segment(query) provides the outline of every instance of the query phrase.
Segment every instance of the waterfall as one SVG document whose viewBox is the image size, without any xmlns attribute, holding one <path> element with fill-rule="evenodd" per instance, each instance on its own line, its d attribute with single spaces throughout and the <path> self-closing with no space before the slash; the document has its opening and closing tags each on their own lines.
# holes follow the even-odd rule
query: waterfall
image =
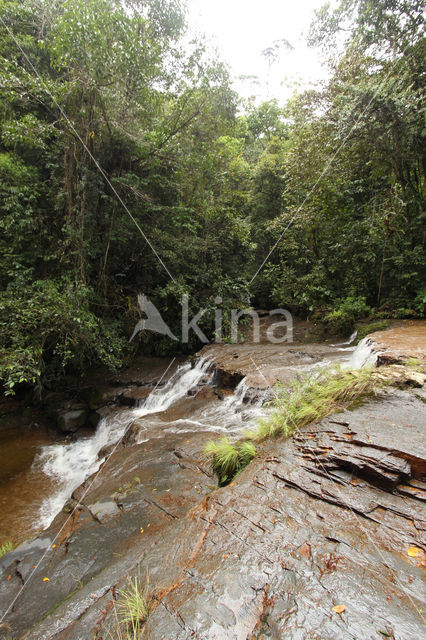
<svg viewBox="0 0 426 640">
<path fill-rule="evenodd" d="M 358 332 L 356 329 L 350 336 L 348 340 L 344 342 L 331 345 L 334 346 L 339 347 L 344 346 L 348 346 L 352 344 L 355 340 L 357 336 Z"/>
<path fill-rule="evenodd" d="M 373 346 L 370 339 L 367 337 L 360 341 L 360 342 L 353 353 L 350 361 L 349 366 L 355 369 L 361 368 L 365 366 L 374 366 L 377 364 L 378 354 L 377 352 L 373 350 Z"/>
<path fill-rule="evenodd" d="M 179 367 L 175 374 L 169 380 L 164 387 L 153 391 L 147 398 L 142 407 L 135 409 L 133 413 L 133 418 L 138 418 L 150 414 L 159 412 L 165 410 L 178 400 L 186 396 L 189 390 L 198 384 L 203 377 L 207 374 L 211 363 L 204 358 L 200 358 L 194 367 L 187 363 Z"/>
<path fill-rule="evenodd" d="M 210 364 L 202 357 L 193 368 L 187 363 L 178 368 L 176 372 L 164 386 L 153 391 L 147 398 L 143 406 L 106 417 L 101 420 L 95 433 L 92 437 L 79 439 L 75 442 L 64 444 L 56 444 L 43 447 L 41 452 L 34 461 L 34 466 L 40 468 L 46 475 L 55 479 L 59 486 L 55 493 L 44 502 L 41 508 L 40 524 L 46 529 L 71 495 L 73 491 L 91 475 L 97 471 L 105 458 L 99 457 L 99 453 L 105 446 L 117 444 L 124 435 L 129 424 L 138 418 L 165 410 L 178 400 L 186 396 L 189 390 L 197 384 L 207 374 Z"/>
</svg>

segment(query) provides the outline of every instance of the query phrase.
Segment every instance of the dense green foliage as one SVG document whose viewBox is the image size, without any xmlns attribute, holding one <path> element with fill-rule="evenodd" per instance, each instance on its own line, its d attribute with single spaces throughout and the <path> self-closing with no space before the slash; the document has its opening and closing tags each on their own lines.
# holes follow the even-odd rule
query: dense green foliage
<svg viewBox="0 0 426 640">
<path fill-rule="evenodd" d="M 397 0 L 342 2 L 336 11 L 322 9 L 314 23 L 310 39 L 332 49 L 342 23 L 348 38 L 332 61 L 332 79 L 324 89 L 295 96 L 283 110 L 273 101 L 241 111 L 225 67 L 198 42 L 185 37 L 185 15 L 178 1 L 165 0 L 0 0 L 0 378 L 9 392 L 22 382 L 43 390 L 65 372 L 82 372 L 95 363 L 116 367 L 137 348 L 164 353 L 178 345 L 166 338 L 146 334 L 127 344 L 138 316 L 137 293 L 149 295 L 175 333 L 180 334 L 181 295 L 189 294 L 192 314 L 205 307 L 209 310 L 199 324 L 212 338 L 214 299 L 220 295 L 224 311 L 245 306 L 248 295 L 253 305 L 286 307 L 298 314 L 320 314 L 330 331 L 348 332 L 357 318 L 374 313 L 379 316 L 423 314 L 426 297 L 423 268 L 424 224 L 423 64 L 425 53 L 420 2 Z M 188 349 L 197 345 L 193 333 Z"/>
</svg>

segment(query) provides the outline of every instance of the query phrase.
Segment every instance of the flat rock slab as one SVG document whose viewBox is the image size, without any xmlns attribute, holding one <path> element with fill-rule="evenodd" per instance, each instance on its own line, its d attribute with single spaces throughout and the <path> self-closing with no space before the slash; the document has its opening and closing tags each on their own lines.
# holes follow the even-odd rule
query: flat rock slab
<svg viewBox="0 0 426 640">
<path fill-rule="evenodd" d="M 243 345 L 223 344 L 214 344 L 203 348 L 199 355 L 206 356 L 212 363 L 217 373 L 219 383 L 225 386 L 234 386 L 245 377 L 246 386 L 256 389 L 264 390 L 269 388 L 277 382 L 287 384 L 297 376 L 318 363 L 342 358 L 342 352 L 339 347 L 327 344 L 256 344 L 248 343 Z"/>
<path fill-rule="evenodd" d="M 96 605 L 131 568 L 140 561 L 146 551 L 164 532 L 216 486 L 207 462 L 200 454 L 209 434 L 202 433 L 195 435 L 175 435 L 172 441 L 158 439 L 128 448 L 119 448 L 104 464 L 102 472 L 91 477 L 73 493 L 73 497 L 64 512 L 58 515 L 49 528 L 38 538 L 22 545 L 2 559 L 0 566 L 0 617 L 19 593 L 19 598 L 5 618 L 14 639 L 44 617 L 52 623 L 56 609 L 62 610 L 61 619 L 54 623 L 55 632 L 73 624 L 82 613 Z M 38 627 L 30 636 L 39 639 L 52 637 L 52 629 L 44 634 Z"/>
<path fill-rule="evenodd" d="M 424 403 L 411 393 L 399 392 L 397 398 L 390 394 L 357 409 L 326 420 L 300 433 L 292 441 L 268 443 L 262 454 L 233 484 L 212 494 L 181 521 L 144 557 L 143 570 L 148 570 L 153 593 L 153 610 L 147 624 L 147 636 L 152 640 L 167 638 L 181 639 L 238 640 L 261 638 L 301 640 L 322 638 L 344 640 L 389 637 L 398 640 L 417 640 L 423 636 L 424 560 L 426 517 L 420 467 L 408 469 L 413 459 L 418 460 L 423 453 L 418 438 L 400 448 L 393 439 L 405 432 L 418 433 L 424 425 Z M 352 442 L 351 459 L 366 458 L 365 447 L 371 459 L 367 469 L 360 462 L 350 469 L 345 459 L 330 460 L 324 448 L 329 438 L 336 443 Z M 401 484 L 383 478 L 383 456 L 376 459 L 371 450 L 390 455 L 396 468 L 401 460 Z M 386 430 L 386 413 L 389 422 L 388 445 L 380 443 L 380 429 Z M 411 546 L 419 550 L 416 558 L 407 554 Z M 371 438 L 366 426 L 368 422 L 376 429 Z M 339 605 L 346 607 L 340 614 L 332 610 Z M 371 474 L 376 464 L 380 470 Z"/>
</svg>

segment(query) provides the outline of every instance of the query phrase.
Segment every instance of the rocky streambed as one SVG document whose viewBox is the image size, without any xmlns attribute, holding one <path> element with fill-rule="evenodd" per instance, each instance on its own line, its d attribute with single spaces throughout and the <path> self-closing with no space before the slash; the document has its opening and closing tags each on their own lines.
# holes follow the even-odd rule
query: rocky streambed
<svg viewBox="0 0 426 640">
<path fill-rule="evenodd" d="M 5 636 L 38 639 L 83 639 L 119 637 L 116 631 L 115 604 L 129 577 L 149 575 L 151 610 L 145 636 L 154 639 L 246 639 L 263 638 L 316 639 L 393 638 L 397 640 L 415 640 L 422 636 L 425 556 L 425 424 L 423 376 L 405 377 L 397 362 L 425 355 L 425 324 L 407 325 L 390 333 L 370 336 L 367 349 L 394 363 L 398 384 L 363 405 L 328 418 L 297 433 L 291 440 L 266 442 L 259 455 L 232 484 L 219 490 L 202 452 L 206 440 L 227 433 L 236 434 L 259 415 L 270 384 L 276 380 L 286 382 L 309 366 L 351 356 L 346 345 L 226 345 L 207 348 L 202 355 L 214 364 L 195 375 L 194 385 L 181 386 L 172 398 L 164 387 L 151 414 L 143 404 L 129 415 L 123 439 L 98 452 L 101 467 L 80 484 L 47 529 L 0 560 L 0 608 Z"/>
</svg>

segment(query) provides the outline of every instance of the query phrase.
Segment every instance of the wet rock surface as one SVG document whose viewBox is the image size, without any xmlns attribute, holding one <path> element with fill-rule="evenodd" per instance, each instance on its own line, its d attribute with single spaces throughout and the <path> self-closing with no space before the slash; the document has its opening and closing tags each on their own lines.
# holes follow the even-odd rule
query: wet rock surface
<svg viewBox="0 0 426 640">
<path fill-rule="evenodd" d="M 48 555 L 7 618 L 15 635 L 37 623 L 24 637 L 38 640 L 51 638 L 74 640 L 114 637 L 113 605 L 128 575 L 148 572 L 153 604 L 146 631 L 149 639 L 244 639 L 265 638 L 313 639 L 394 638 L 398 640 L 418 640 L 422 635 L 422 604 L 426 517 L 424 508 L 425 492 L 424 390 L 390 390 L 361 407 L 334 415 L 298 433 L 292 440 L 267 442 L 258 458 L 230 486 L 217 490 L 200 453 L 206 435 L 184 437 L 166 452 L 160 440 L 116 451 L 99 479 L 89 479 L 73 495 L 80 507 L 65 525 L 54 549 L 50 547 L 55 533 L 65 522 L 61 514 L 41 538 L 9 555 L 0 580 L 1 602 L 8 602 L 27 579 L 44 549 Z M 413 545 L 419 552 L 415 558 L 406 553 Z M 337 604 L 347 607 L 340 614 L 332 610 Z"/>
<path fill-rule="evenodd" d="M 240 345 L 224 344 L 207 346 L 201 350 L 200 355 L 205 356 L 213 362 L 217 373 L 217 383 L 224 387 L 234 387 L 244 378 L 248 387 L 260 390 L 268 389 L 277 382 L 287 384 L 297 376 L 319 363 L 332 361 L 342 358 L 342 351 L 339 347 L 327 344 L 262 344 L 254 345 L 249 343 Z"/>
<path fill-rule="evenodd" d="M 154 609 L 147 623 L 147 637 L 158 638 L 268 638 L 371 638 L 388 637 L 413 640 L 422 636 L 422 580 L 424 553 L 413 559 L 406 552 L 412 545 L 424 550 L 426 517 L 422 502 L 425 496 L 420 478 L 426 469 L 417 463 L 425 452 L 420 438 L 422 401 L 409 393 L 399 392 L 396 397 L 387 395 L 365 407 L 330 418 L 306 430 L 287 443 L 270 443 L 263 452 L 263 459 L 252 464 L 232 487 L 221 489 L 208 498 L 181 523 L 182 538 L 175 532 L 176 542 L 168 548 L 168 567 L 174 566 L 173 575 L 161 560 L 161 547 L 144 559 L 144 567 L 149 567 L 154 596 Z M 346 455 L 329 458 L 329 442 L 338 443 L 344 449 L 346 441 L 351 443 L 352 470 L 348 469 Z M 387 476 L 383 476 L 383 460 L 392 456 L 391 468 L 397 467 L 401 482 L 390 485 Z M 403 448 L 398 445 L 402 429 L 408 432 Z M 335 605 L 346 605 L 341 615 L 332 611 Z M 184 541 L 194 540 L 190 550 L 185 548 Z"/>
<path fill-rule="evenodd" d="M 274 440 L 263 445 L 258 456 L 230 486 L 218 489 L 202 451 L 212 432 L 187 433 L 185 419 L 190 405 L 194 413 L 224 404 L 229 390 L 201 386 L 161 414 L 142 417 L 131 423 L 123 440 L 97 473 L 81 484 L 47 530 L 0 560 L 0 617 L 7 608 L 4 631 L 11 637 L 32 640 L 100 640 L 116 636 L 115 604 L 129 577 L 149 575 L 151 610 L 145 633 L 151 640 L 218 639 L 361 640 L 388 637 L 397 640 L 419 640 L 423 630 L 426 515 L 424 505 L 426 495 L 425 396 L 423 373 L 419 374 L 360 406 L 332 416 L 299 432 L 289 441 Z M 253 375 L 252 392 L 277 379 L 287 381 L 306 366 L 338 357 L 338 345 L 245 345 L 208 348 L 219 370 L 230 375 L 230 386 L 247 374 Z M 152 381 L 137 385 L 131 375 L 116 392 L 141 402 Z M 147 442 L 139 442 L 148 424 L 156 425 Z M 401 369 L 395 366 L 395 380 L 401 380 Z"/>
<path fill-rule="evenodd" d="M 74 620 L 87 605 L 94 605 L 101 593 L 105 593 L 142 558 L 147 548 L 215 486 L 206 461 L 194 458 L 194 452 L 201 450 L 207 435 L 199 434 L 191 439 L 185 436 L 175 437 L 172 447 L 160 439 L 128 449 L 122 448 L 113 453 L 99 474 L 95 474 L 76 490 L 62 512 L 39 538 L 23 544 L 4 558 L 0 565 L 0 600 L 3 610 L 11 603 L 26 581 L 30 581 L 6 618 L 15 636 L 31 627 L 34 623 L 55 610 L 66 608 L 68 612 L 64 619 L 67 623 Z M 52 630 L 44 635 L 39 627 L 28 637 L 51 638 Z M 57 627 L 66 628 L 62 622 Z"/>
</svg>

